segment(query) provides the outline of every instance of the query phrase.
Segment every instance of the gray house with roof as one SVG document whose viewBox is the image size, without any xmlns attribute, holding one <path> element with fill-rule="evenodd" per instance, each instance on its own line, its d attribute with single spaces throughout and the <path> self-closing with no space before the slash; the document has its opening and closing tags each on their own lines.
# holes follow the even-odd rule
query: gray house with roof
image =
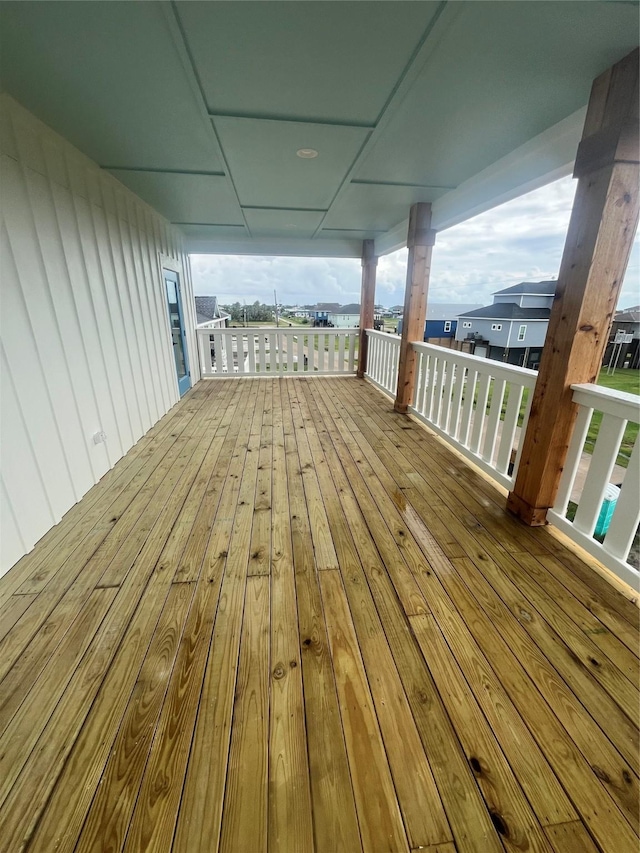
<svg viewBox="0 0 640 853">
<path fill-rule="evenodd" d="M 216 296 L 194 296 L 195 301 L 197 324 L 200 326 L 209 326 L 213 328 L 226 328 L 230 315 L 219 307 Z"/>
<path fill-rule="evenodd" d="M 536 369 L 539 363 L 545 339 L 557 281 L 523 282 L 493 293 L 493 304 L 459 314 L 456 335 L 457 341 L 472 341 L 475 345 L 474 354 Z"/>
</svg>

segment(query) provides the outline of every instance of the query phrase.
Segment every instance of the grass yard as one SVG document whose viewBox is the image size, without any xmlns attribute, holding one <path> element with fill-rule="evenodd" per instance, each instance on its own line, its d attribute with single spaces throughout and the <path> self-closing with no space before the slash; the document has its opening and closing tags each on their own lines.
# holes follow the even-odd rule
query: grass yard
<svg viewBox="0 0 640 853">
<path fill-rule="evenodd" d="M 600 373 L 597 384 L 607 388 L 633 394 L 640 395 L 640 371 L 629 369 L 617 369 L 609 376 L 604 368 Z M 620 466 L 626 468 L 640 428 L 638 423 L 629 422 L 625 431 L 616 462 Z M 592 454 L 603 416 L 601 412 L 594 411 L 584 447 L 585 452 Z M 529 393 L 528 389 L 524 389 L 518 422 L 518 426 L 522 425 Z M 501 413 L 501 420 L 504 420 L 509 390 L 508 386 L 503 402 Z M 487 413 L 488 413 L 491 401 L 493 388 L 491 387 L 487 404 Z"/>
<path fill-rule="evenodd" d="M 632 394 L 640 395 L 640 370 L 634 369 L 627 369 L 617 368 L 611 375 L 607 375 L 607 369 L 603 368 L 600 373 L 598 379 L 597 384 L 605 387 Z"/>
<path fill-rule="evenodd" d="M 611 375 L 607 375 L 607 369 L 602 369 L 599 375 L 597 384 L 607 388 L 633 394 L 640 395 L 640 371 L 632 369 L 624 369 L 618 368 Z M 628 422 L 617 458 L 617 464 L 626 468 L 639 431 L 639 423 Z M 592 418 L 585 444 L 585 452 L 592 453 L 602 420 L 602 413 L 595 411 Z"/>
</svg>

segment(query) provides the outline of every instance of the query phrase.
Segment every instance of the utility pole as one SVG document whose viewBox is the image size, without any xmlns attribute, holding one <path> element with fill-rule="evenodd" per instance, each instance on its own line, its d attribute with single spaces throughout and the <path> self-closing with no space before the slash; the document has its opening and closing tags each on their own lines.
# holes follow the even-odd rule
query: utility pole
<svg viewBox="0 0 640 853">
<path fill-rule="evenodd" d="M 276 326 L 279 327 L 278 302 L 277 304 L 277 300 L 276 291 L 274 288 L 274 306 L 275 312 Z"/>
</svg>

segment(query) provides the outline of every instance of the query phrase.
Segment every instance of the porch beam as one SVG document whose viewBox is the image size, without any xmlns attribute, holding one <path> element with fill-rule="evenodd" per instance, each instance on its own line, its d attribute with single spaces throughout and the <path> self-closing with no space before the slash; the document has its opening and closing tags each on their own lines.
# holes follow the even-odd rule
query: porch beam
<svg viewBox="0 0 640 853">
<path fill-rule="evenodd" d="M 547 510 L 553 506 L 577 415 L 577 408 L 572 401 L 571 384 L 596 382 L 638 223 L 639 142 L 638 125 L 638 49 L 594 80 L 574 170 L 578 183 L 538 376 L 515 485 L 508 499 L 507 508 L 529 525 L 545 524 Z"/>
<path fill-rule="evenodd" d="M 405 413 L 411 403 L 415 384 L 416 362 L 416 355 L 411 346 L 411 341 L 422 341 L 424 337 L 432 250 L 435 240 L 435 232 L 431 228 L 431 203 L 420 202 L 413 205 L 410 210 L 407 244 L 409 250 L 399 361 L 397 389 L 394 407 L 397 412 Z"/>
<path fill-rule="evenodd" d="M 368 341 L 366 333 L 366 328 L 373 328 L 374 318 L 375 295 L 377 259 L 374 240 L 368 239 L 363 241 L 362 248 L 362 269 L 360 315 L 360 334 L 358 356 L 357 378 L 363 379 L 367 369 Z"/>
</svg>

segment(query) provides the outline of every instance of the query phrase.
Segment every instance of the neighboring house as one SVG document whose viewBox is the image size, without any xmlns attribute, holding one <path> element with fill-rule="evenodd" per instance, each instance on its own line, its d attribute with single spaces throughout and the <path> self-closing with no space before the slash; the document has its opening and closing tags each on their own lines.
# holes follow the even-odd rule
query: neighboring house
<svg viewBox="0 0 640 853">
<path fill-rule="evenodd" d="M 475 354 L 517 365 L 538 369 L 557 282 L 553 280 L 540 282 L 523 282 L 495 293 L 493 304 L 473 310 L 460 313 L 455 338 L 459 341 L 470 340 L 475 342 Z"/>
<path fill-rule="evenodd" d="M 359 327 L 360 319 L 360 305 L 353 303 L 339 307 L 337 310 L 329 312 L 328 319 L 330 325 L 339 328 L 355 328 Z"/>
<path fill-rule="evenodd" d="M 613 320 L 609 341 L 603 360 L 603 365 L 609 365 L 612 356 L 615 366 L 636 368 L 640 367 L 640 306 L 634 306 L 615 313 Z M 614 352 L 614 344 L 616 336 L 619 332 L 632 336 L 632 340 L 621 345 L 619 352 Z"/>
<path fill-rule="evenodd" d="M 310 316 L 316 326 L 327 326 L 330 324 L 329 315 L 333 312 L 338 311 L 340 307 L 338 303 L 318 303 L 314 308 L 310 310 Z"/>
<path fill-rule="evenodd" d="M 630 308 L 616 312 L 614 316 L 611 332 L 611 338 L 614 338 L 616 333 L 620 331 L 628 334 L 632 334 L 634 339 L 640 339 L 640 306 L 635 306 Z"/>
<path fill-rule="evenodd" d="M 392 306 L 389 310 L 392 316 L 397 317 L 401 317 L 403 313 L 404 308 L 403 305 L 395 305 L 397 306 Z"/>
<path fill-rule="evenodd" d="M 472 311 L 481 307 L 478 303 L 472 304 L 450 303 L 427 303 L 427 316 L 425 326 L 424 341 L 433 341 L 445 338 L 455 338 L 458 322 L 458 317 L 461 313 Z M 402 327 L 402 317 L 398 322 L 397 332 L 401 335 Z"/>
<path fill-rule="evenodd" d="M 218 303 L 216 296 L 195 296 L 196 314 L 197 326 L 208 326 L 212 328 L 226 328 L 230 315 L 226 312 L 220 309 Z"/>
</svg>

